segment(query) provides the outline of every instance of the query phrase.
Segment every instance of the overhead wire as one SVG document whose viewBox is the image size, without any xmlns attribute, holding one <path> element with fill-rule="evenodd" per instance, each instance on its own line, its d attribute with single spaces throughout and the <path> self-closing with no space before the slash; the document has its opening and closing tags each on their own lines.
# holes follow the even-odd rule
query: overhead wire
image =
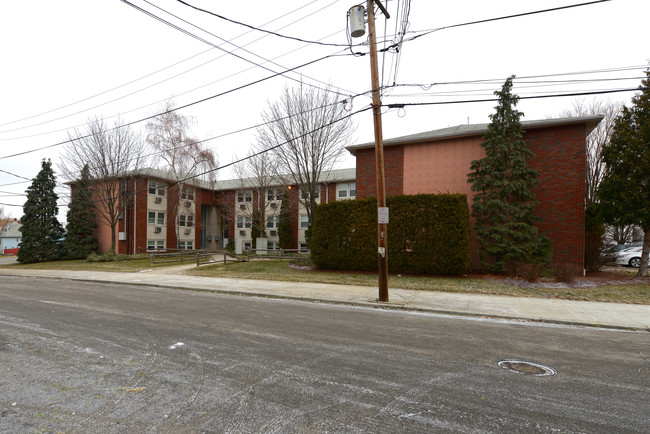
<svg viewBox="0 0 650 434">
<path fill-rule="evenodd" d="M 275 73 L 257 80 L 230 89 L 208 97 L 174 108 L 172 111 L 176 111 L 208 101 L 266 81 L 270 79 L 301 68 L 324 60 L 329 58 L 345 56 L 349 56 L 349 54 L 335 54 L 324 56 L 278 73 Z M 70 140 L 65 140 L 53 144 L 4 156 L 0 156 L 0 160 L 27 154 L 63 145 L 72 141 Z M 141 118 L 137 120 L 125 123 L 121 127 L 129 126 L 149 120 L 161 115 L 165 112 L 162 112 Z M 117 129 L 118 127 L 112 128 Z"/>
<path fill-rule="evenodd" d="M 558 94 L 551 94 L 528 96 L 517 96 L 511 99 L 523 100 L 559 97 L 596 95 L 617 93 L 626 92 L 635 92 L 641 90 L 645 90 L 648 88 L 642 87 L 631 88 L 613 89 L 593 91 L 578 92 L 574 92 Z M 440 105 L 471 103 L 494 102 L 499 101 L 499 98 L 490 98 L 488 99 L 483 99 L 463 100 L 430 102 L 408 103 L 396 103 L 382 104 L 383 107 L 394 108 L 403 108 L 407 106 L 417 106 Z"/>
<path fill-rule="evenodd" d="M 220 40 L 225 44 L 229 44 L 240 50 L 264 60 L 266 63 L 270 63 L 284 69 L 285 67 L 273 61 L 235 44 L 231 41 L 226 40 L 217 35 L 178 16 L 152 3 L 148 0 L 143 0 L 144 2 L 169 15 L 187 24 Z M 237 55 L 232 51 L 221 49 L 226 53 L 266 70 L 272 72 L 278 72 L 274 70 L 244 57 Z M 327 83 L 303 74 L 301 76 L 325 85 L 329 85 Z M 221 45 L 216 46 L 209 42 L 202 40 L 203 42 L 207 43 L 215 48 L 220 49 Z M 302 81 L 288 76 L 286 78 L 302 83 Z M 323 89 L 305 82 L 304 84 L 322 90 Z M 172 24 L 164 20 L 163 22 L 168 25 Z M 177 29 L 179 27 L 172 26 Z M 126 0 L 122 0 L 124 1 L 128 3 Z"/>
<path fill-rule="evenodd" d="M 136 79 L 85 98 L 44 112 L 1 124 L 0 127 L 20 122 L 38 117 L 58 111 L 87 101 L 125 87 L 132 84 L 155 75 L 211 51 L 216 48 L 212 47 L 194 55 L 152 72 Z M 134 95 L 202 67 L 227 55 L 229 53 L 224 53 L 219 56 L 140 89 L 103 103 L 68 115 L 42 122 L 8 130 L 0 131 L 0 133 L 10 132 L 42 125 L 73 116 L 117 101 Z M 262 25 L 267 25 L 292 14 L 304 8 L 310 4 L 317 2 L 319 0 L 315 0 L 267 22 Z M 311 13 L 282 27 L 283 28 L 287 27 L 328 7 L 333 3 L 330 4 Z M 250 30 L 232 38 L 233 41 L 254 31 Z M 250 45 L 266 37 L 268 35 L 264 35 L 244 45 L 245 46 Z M 206 85 L 195 88 L 185 93 L 191 92 L 221 80 L 217 80 Z M 63 131 L 71 128 L 67 128 L 62 130 L 52 131 L 45 134 Z M 37 136 L 33 135 L 19 138 L 27 138 Z M 139 110 L 148 106 L 144 106 L 134 110 Z M 275 58 L 276 59 L 285 55 L 286 53 Z M 150 105 L 161 103 L 159 101 Z M 291 50 L 290 53 L 297 50 Z"/>
<path fill-rule="evenodd" d="M 292 137 L 282 142 L 257 152 L 230 162 L 226 164 L 195 174 L 186 177 L 172 182 L 166 185 L 172 186 L 186 182 L 209 174 L 243 162 L 275 150 L 291 142 L 311 135 L 342 121 L 349 119 L 351 117 L 371 109 L 373 107 L 369 106 L 360 109 L 336 119 L 318 127 L 294 137 Z M 146 189 L 136 191 L 136 193 L 141 193 L 147 191 Z M 100 199 L 94 202 L 101 202 Z M 119 195 L 114 198 L 119 198 Z"/>
<path fill-rule="evenodd" d="M 611 0 L 595 0 L 587 2 L 557 7 L 515 14 L 504 16 L 478 20 L 445 26 L 437 28 L 419 31 L 412 31 L 411 33 L 424 32 L 420 34 L 407 39 L 409 41 L 411 41 L 438 31 L 472 25 L 498 21 L 508 19 L 534 15 L 538 14 L 563 10 L 606 2 L 613 1 Z"/>
<path fill-rule="evenodd" d="M 211 11 L 193 5 L 183 0 L 177 0 L 179 3 L 196 10 L 210 15 L 229 22 L 249 28 L 253 30 L 265 33 L 282 38 L 301 42 L 316 45 L 348 48 L 348 44 L 335 44 L 309 40 L 304 39 L 280 34 L 276 32 L 266 30 L 241 22 L 229 18 Z"/>
</svg>

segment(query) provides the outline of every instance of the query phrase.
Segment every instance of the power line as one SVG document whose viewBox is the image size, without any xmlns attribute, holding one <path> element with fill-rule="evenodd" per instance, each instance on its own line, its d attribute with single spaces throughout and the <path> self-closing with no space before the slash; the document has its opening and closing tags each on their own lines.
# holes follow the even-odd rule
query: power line
<svg viewBox="0 0 650 434">
<path fill-rule="evenodd" d="M 278 73 L 276 73 L 254 81 L 202 99 L 186 104 L 173 109 L 172 111 L 176 111 L 211 100 L 260 83 L 270 79 L 301 68 L 321 61 L 329 58 L 336 57 L 349 56 L 349 54 L 331 54 L 305 63 Z M 3 156 L 0 156 L 0 160 L 27 154 L 59 146 L 73 141 L 70 139 L 64 141 L 26 151 Z M 109 131 L 122 127 L 129 126 L 152 119 L 163 114 L 164 113 L 158 113 L 125 124 L 108 130 Z M 77 139 L 90 137 L 90 135 L 79 137 Z"/>
<path fill-rule="evenodd" d="M 143 0 L 144 2 L 169 15 L 220 40 L 224 43 L 230 44 L 238 49 L 257 57 L 258 57 L 266 62 L 277 66 L 281 68 L 286 69 L 284 66 L 248 50 L 222 38 L 217 35 L 198 26 L 176 15 L 171 13 L 147 0 Z M 229 54 L 263 69 L 272 72 L 278 72 L 261 64 L 257 63 L 238 55 L 234 54 L 234 52 L 223 49 L 207 41 L 201 40 L 201 41 L 206 43 Z M 302 76 L 319 83 L 327 85 L 328 84 L 316 79 L 315 79 L 306 75 L 302 75 Z M 178 27 L 164 20 L 163 21 L 164 23 L 178 29 Z M 287 76 L 287 78 L 297 82 L 301 82 L 303 81 Z M 305 84 L 322 90 L 323 89 L 305 82 Z M 131 4 L 124 0 L 127 4 Z"/>
<path fill-rule="evenodd" d="M 427 35 L 442 30 L 466 26 L 491 22 L 520 17 L 533 15 L 567 9 L 590 5 L 612 1 L 610 0 L 594 0 L 594 1 L 546 9 L 527 12 L 505 16 L 491 18 L 468 22 L 456 24 L 428 30 L 423 30 L 424 33 L 409 38 L 408 42 Z M 413 33 L 417 33 L 415 30 Z"/>
<path fill-rule="evenodd" d="M 607 90 L 565 93 L 559 94 L 552 94 L 529 96 L 517 96 L 516 98 L 520 100 L 560 97 L 597 95 L 626 92 L 631 92 L 648 89 L 643 87 L 638 87 L 634 88 L 619 89 Z M 488 99 L 459 100 L 451 101 L 428 102 L 412 103 L 400 103 L 382 104 L 383 107 L 394 108 L 403 108 L 407 106 L 447 105 L 452 104 L 473 103 L 492 102 L 499 101 L 498 97 Z"/>
<path fill-rule="evenodd" d="M 211 51 L 214 47 L 208 49 L 191 56 L 167 66 L 130 81 L 85 98 L 44 112 L 1 124 L 0 127 L 20 122 L 38 117 L 73 106 L 106 94 L 137 82 L 179 65 L 199 56 Z M 175 78 L 206 65 L 225 56 L 227 52 L 222 55 L 205 62 L 165 79 L 148 86 L 102 104 L 72 114 L 36 124 L 34 124 L 24 127 L 1 131 L 3 133 L 37 126 L 88 111 L 130 96 Z M 319 0 L 315 0 L 308 3 L 265 23 L 264 25 L 270 24 L 282 18 L 290 15 Z M 253 31 L 249 30 L 231 39 L 235 40 Z M 264 37 L 249 42 L 246 46 L 258 41 Z M 285 28 L 299 21 L 299 19 L 286 25 Z M 322 10 L 334 3 L 320 9 Z"/>
<path fill-rule="evenodd" d="M 182 0 L 176 0 L 180 3 L 191 8 L 196 10 L 213 16 L 226 21 L 249 28 L 256 31 L 262 32 L 279 37 L 300 42 L 317 45 L 337 47 L 349 47 L 349 44 L 339 44 L 325 43 L 318 41 L 313 41 L 307 40 L 300 38 L 283 35 L 275 32 L 266 30 L 241 22 L 234 20 L 213 12 L 198 7 L 186 2 Z"/>
<path fill-rule="evenodd" d="M 256 157 L 272 151 L 296 140 L 306 137 L 337 123 L 348 119 L 351 117 L 371 109 L 372 107 L 368 106 L 327 123 L 297 136 L 275 145 L 271 146 L 253 154 L 247 156 L 212 169 L 174 181 L 168 184 L 170 187 L 187 181 L 195 179 L 226 168 Z M 134 193 L 139 193 L 147 191 L 147 189 L 144 189 L 138 190 Z M 99 203 L 104 202 L 100 200 L 93 201 Z M 119 195 L 114 197 L 115 200 L 120 197 Z M 278 121 L 282 119 L 278 119 L 273 121 Z"/>
</svg>

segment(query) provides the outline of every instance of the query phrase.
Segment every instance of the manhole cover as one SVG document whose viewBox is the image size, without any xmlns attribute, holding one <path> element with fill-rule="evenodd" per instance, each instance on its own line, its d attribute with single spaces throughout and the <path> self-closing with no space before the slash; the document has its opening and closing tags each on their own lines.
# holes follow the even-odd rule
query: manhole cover
<svg viewBox="0 0 650 434">
<path fill-rule="evenodd" d="M 536 363 L 518 360 L 504 360 L 497 362 L 497 365 L 505 369 L 518 373 L 526 375 L 541 376 L 551 376 L 556 374 L 556 371 L 552 368 L 542 365 Z"/>
</svg>

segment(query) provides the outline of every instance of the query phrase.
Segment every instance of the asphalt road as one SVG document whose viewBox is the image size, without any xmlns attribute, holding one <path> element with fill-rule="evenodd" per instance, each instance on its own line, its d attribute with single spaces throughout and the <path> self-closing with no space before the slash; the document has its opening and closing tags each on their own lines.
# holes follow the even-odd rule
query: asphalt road
<svg viewBox="0 0 650 434">
<path fill-rule="evenodd" d="M 439 316 L 223 295 L 189 291 L 56 280 L 5 277 L 0 285 L 0 430 L 4 432 L 430 432 L 650 432 L 650 333 L 606 330 Z M 496 365 L 503 359 L 519 359 L 549 366 L 558 374 L 541 377 L 516 373 Z"/>
</svg>

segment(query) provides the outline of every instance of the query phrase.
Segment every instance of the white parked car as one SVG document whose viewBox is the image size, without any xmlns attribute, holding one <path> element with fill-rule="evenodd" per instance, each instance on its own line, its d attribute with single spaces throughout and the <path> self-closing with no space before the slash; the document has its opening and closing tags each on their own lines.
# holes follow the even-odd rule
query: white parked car
<svg viewBox="0 0 650 434">
<path fill-rule="evenodd" d="M 615 263 L 619 265 L 628 266 L 638 268 L 640 263 L 642 251 L 642 246 L 636 246 L 627 248 L 620 251 L 615 254 Z"/>
</svg>

